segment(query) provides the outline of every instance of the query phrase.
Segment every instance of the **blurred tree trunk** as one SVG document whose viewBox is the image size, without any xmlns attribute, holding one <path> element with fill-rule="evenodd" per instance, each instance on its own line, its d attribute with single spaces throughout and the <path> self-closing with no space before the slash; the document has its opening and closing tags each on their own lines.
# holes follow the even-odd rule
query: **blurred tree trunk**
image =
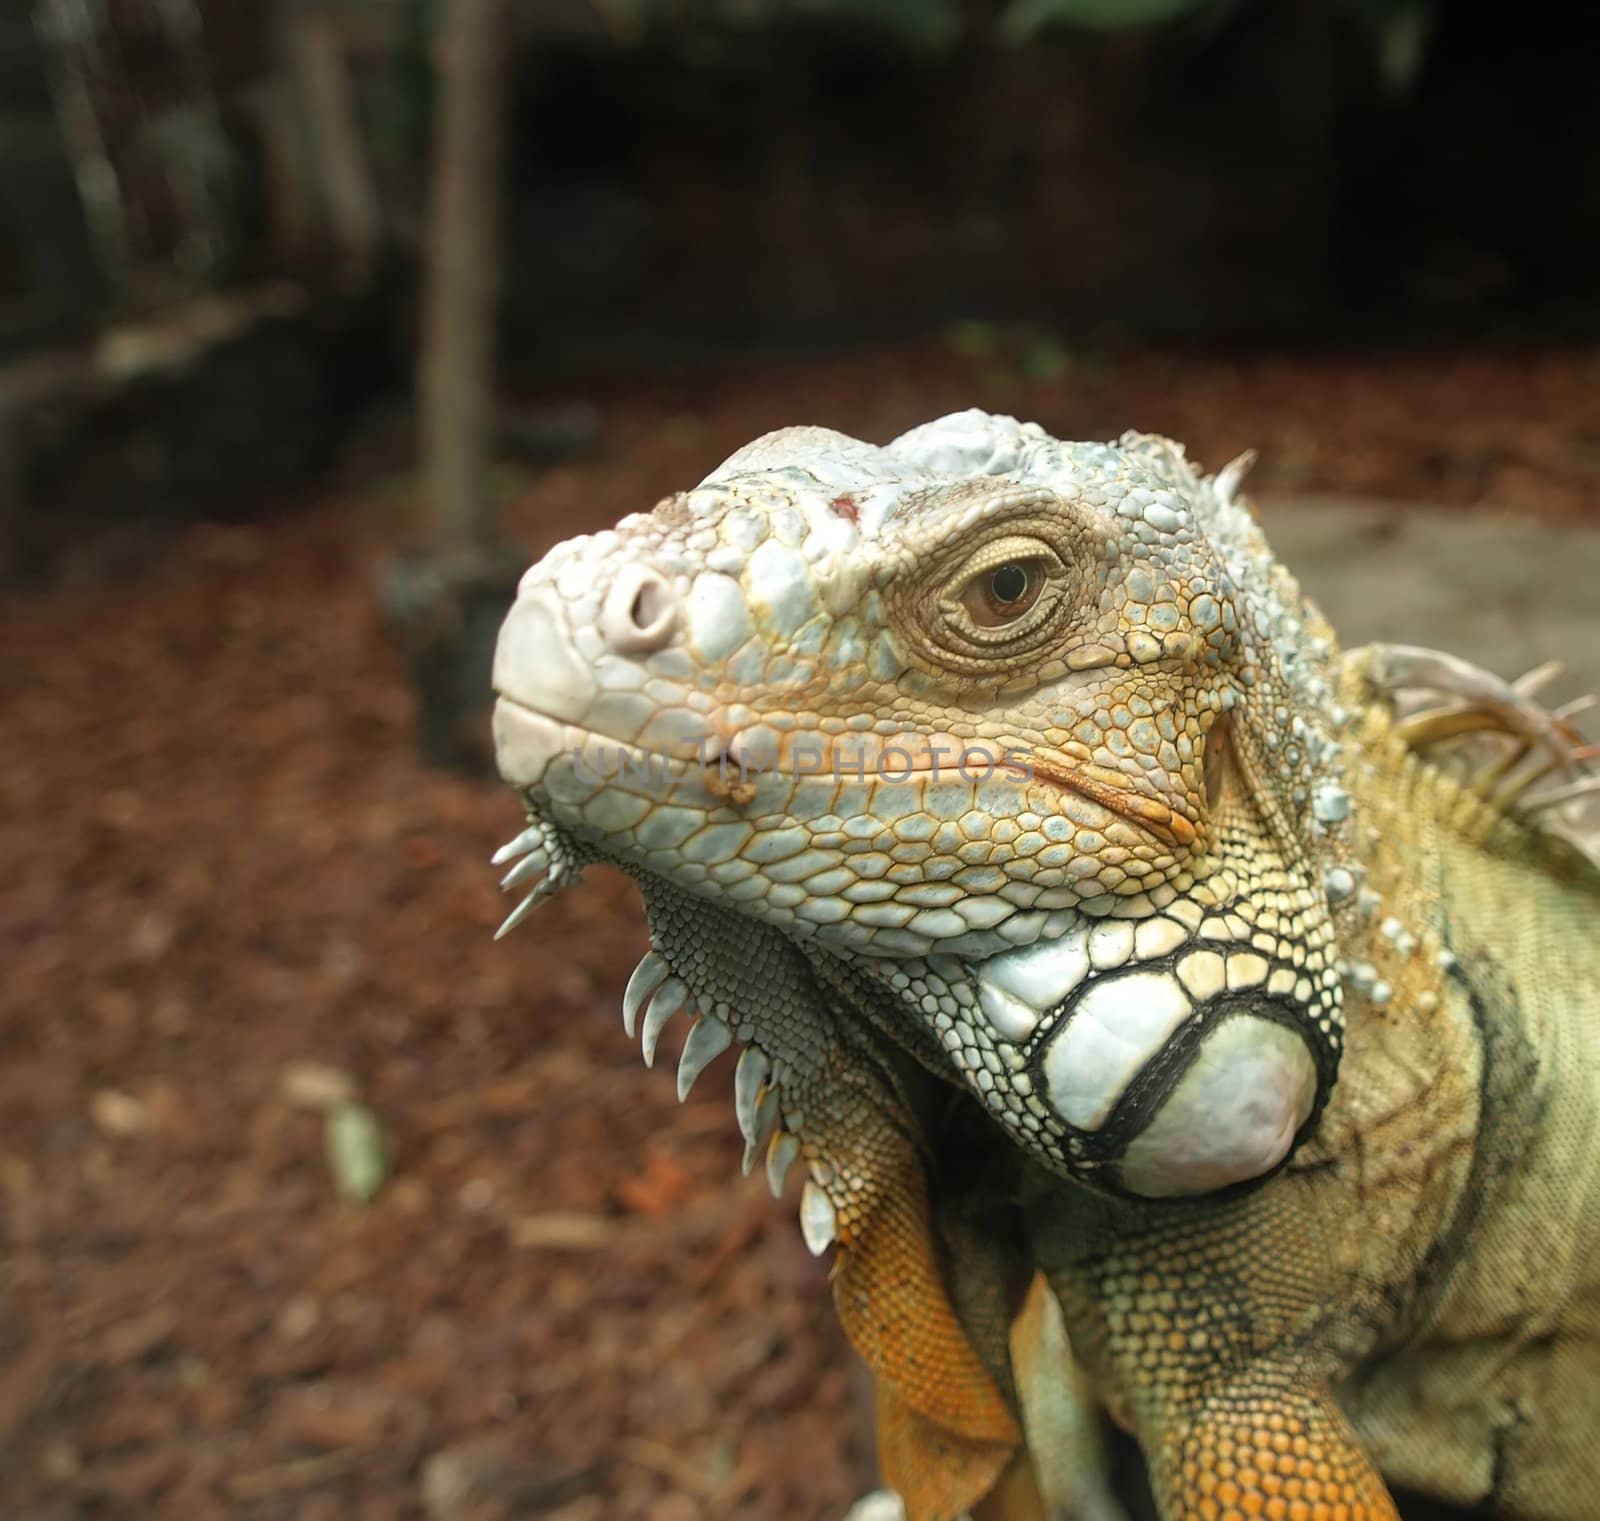
<svg viewBox="0 0 1600 1521">
<path fill-rule="evenodd" d="M 447 553 L 471 551 L 490 537 L 490 474 L 495 432 L 495 332 L 503 254 L 503 179 L 506 34 L 503 0 L 446 0 L 435 42 L 439 86 L 431 178 L 430 231 L 420 382 L 427 483 L 431 498 L 437 548 Z"/>
<path fill-rule="evenodd" d="M 395 556 L 384 573 L 380 597 L 408 647 L 418 699 L 421 748 L 427 761 L 476 771 L 492 771 L 487 715 L 492 700 L 491 665 L 498 628 L 514 597 L 523 558 L 495 542 L 491 475 L 496 445 L 495 340 L 502 267 L 504 126 L 508 44 L 504 0 L 445 0 L 433 44 L 437 77 L 418 399 L 424 482 L 431 510 L 432 546 L 426 554 Z"/>
</svg>

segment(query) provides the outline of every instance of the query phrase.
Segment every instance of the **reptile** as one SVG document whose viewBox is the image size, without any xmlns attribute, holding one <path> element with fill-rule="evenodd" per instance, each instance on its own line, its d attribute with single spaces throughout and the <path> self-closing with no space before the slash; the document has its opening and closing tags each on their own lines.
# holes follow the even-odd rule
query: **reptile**
<svg viewBox="0 0 1600 1521">
<path fill-rule="evenodd" d="M 740 449 L 698 486 L 552 550 L 527 572 L 499 637 L 494 670 L 497 766 L 524 801 L 528 827 L 495 857 L 523 898 L 504 929 L 601 860 L 637 878 L 653 944 L 623 994 L 623 1021 L 651 1062 L 668 1021 L 686 1018 L 678 1092 L 732 1046 L 736 1121 L 776 1193 L 801 1161 L 800 1227 L 814 1252 L 834 1251 L 831 1286 L 845 1332 L 874 1375 L 879 1465 L 911 1521 L 1108 1521 L 1119 1516 L 1100 1447 L 1101 1412 L 1135 1437 L 1166 1521 L 1378 1521 L 1399 1516 L 1391 1486 L 1502 1517 L 1581 1521 L 1600 1494 L 1600 864 L 1583 813 L 1598 785 L 1570 706 L 1441 654 L 1397 645 L 1345 650 L 1271 552 L 1241 487 L 1248 456 L 1205 476 L 1171 440 L 1133 432 L 1110 444 L 1057 441 L 1036 425 L 969 410 L 878 446 L 818 427 L 783 428 Z"/>
</svg>

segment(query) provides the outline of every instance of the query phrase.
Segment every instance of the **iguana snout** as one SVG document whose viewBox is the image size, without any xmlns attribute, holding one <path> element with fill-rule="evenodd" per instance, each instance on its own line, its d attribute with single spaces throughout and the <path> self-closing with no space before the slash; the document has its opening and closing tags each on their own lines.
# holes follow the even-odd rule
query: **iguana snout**
<svg viewBox="0 0 1600 1521">
<path fill-rule="evenodd" d="M 500 699 L 495 720 L 497 756 L 503 777 L 522 788 L 542 784 L 553 762 L 576 757 L 603 771 L 614 770 L 624 751 L 644 742 L 659 748 L 658 760 L 695 759 L 712 732 L 704 718 L 689 709 L 649 657 L 670 660 L 681 622 L 680 600 L 672 579 L 646 561 L 636 559 L 559 570 L 564 561 L 591 559 L 583 552 L 593 541 L 578 540 L 564 546 L 555 566 L 543 561 L 526 574 L 497 644 L 492 680 Z"/>
</svg>

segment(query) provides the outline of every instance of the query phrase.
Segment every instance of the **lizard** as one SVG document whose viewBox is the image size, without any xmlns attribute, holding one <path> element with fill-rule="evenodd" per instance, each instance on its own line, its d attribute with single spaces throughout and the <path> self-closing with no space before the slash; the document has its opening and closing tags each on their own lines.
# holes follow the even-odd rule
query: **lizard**
<svg viewBox="0 0 1600 1521">
<path fill-rule="evenodd" d="M 774 1193 L 801 1160 L 800 1225 L 813 1252 L 833 1251 L 833 1295 L 845 1332 L 876 1378 L 880 1469 L 911 1521 L 1109 1521 L 1120 1514 L 1098 1456 L 1098 1409 L 1135 1436 L 1165 1520 L 1394 1521 L 1392 1485 L 1503 1517 L 1581 1521 L 1600 1481 L 1600 1001 L 1600 862 L 1581 812 L 1598 785 L 1569 708 L 1434 651 L 1379 644 L 1349 651 L 1270 550 L 1241 484 L 1249 455 L 1207 476 L 1170 439 L 1130 432 L 1114 443 L 1062 442 L 1034 424 L 972 410 L 925 424 L 880 447 L 822 427 L 787 427 L 744 446 L 695 487 L 553 549 L 525 574 L 496 646 L 494 730 L 499 772 L 521 794 L 528 826 L 497 855 L 507 889 L 528 889 L 501 934 L 599 860 L 637 878 L 653 945 L 623 993 L 623 1020 L 651 1063 L 667 1022 L 685 1016 L 679 1096 L 729 1048 L 746 1172 L 763 1161 Z"/>
</svg>

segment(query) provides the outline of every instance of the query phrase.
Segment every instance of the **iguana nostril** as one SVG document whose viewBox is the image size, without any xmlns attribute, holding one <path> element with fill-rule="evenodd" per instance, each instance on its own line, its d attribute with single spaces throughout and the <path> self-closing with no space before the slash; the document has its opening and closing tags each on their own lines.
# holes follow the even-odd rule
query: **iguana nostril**
<svg viewBox="0 0 1600 1521">
<path fill-rule="evenodd" d="M 600 614 L 600 632 L 614 651 L 630 654 L 646 653 L 664 647 L 676 631 L 678 619 L 678 600 L 671 581 L 650 566 L 635 563 L 624 566 L 618 573 L 605 597 Z"/>
<path fill-rule="evenodd" d="M 639 588 L 630 607 L 630 615 L 633 623 L 640 629 L 652 628 L 661 618 L 665 611 L 660 590 L 654 583 L 646 583 Z"/>
</svg>

